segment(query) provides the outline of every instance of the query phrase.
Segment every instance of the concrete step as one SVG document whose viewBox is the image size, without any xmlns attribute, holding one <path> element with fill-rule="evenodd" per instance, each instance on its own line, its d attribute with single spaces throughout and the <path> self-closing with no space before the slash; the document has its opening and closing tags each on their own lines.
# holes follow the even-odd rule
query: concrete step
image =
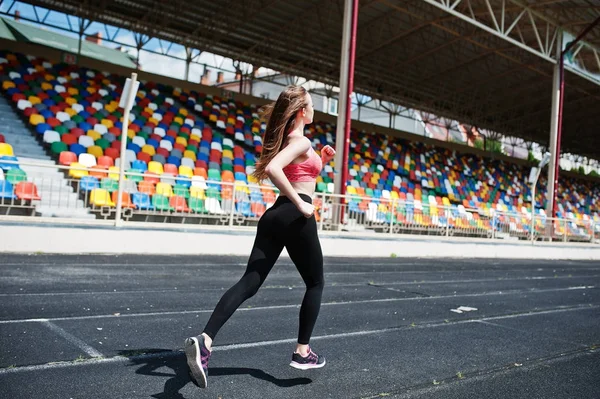
<svg viewBox="0 0 600 399">
<path fill-rule="evenodd" d="M 95 219 L 95 215 L 88 213 L 87 209 L 67 209 L 54 207 L 44 206 L 36 207 L 36 212 L 40 214 L 44 217 L 56 217 L 60 218 L 83 219 L 89 220 L 91 219 Z"/>
</svg>

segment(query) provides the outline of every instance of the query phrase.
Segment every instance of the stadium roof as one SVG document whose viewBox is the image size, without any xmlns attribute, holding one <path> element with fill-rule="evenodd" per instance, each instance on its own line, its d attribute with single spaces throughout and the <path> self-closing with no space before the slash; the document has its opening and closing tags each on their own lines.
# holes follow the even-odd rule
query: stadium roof
<svg viewBox="0 0 600 399">
<path fill-rule="evenodd" d="M 7 18 L 0 17 L 0 38 L 13 41 L 36 43 L 42 45 L 77 54 L 79 45 L 79 40 L 65 35 L 17 22 Z M 129 55 L 120 51 L 83 40 L 81 50 L 81 55 L 130 68 L 135 68 L 136 65 Z"/>
<path fill-rule="evenodd" d="M 545 144 L 549 143 L 553 67 L 556 62 L 556 40 L 562 30 L 575 36 L 600 16 L 600 0 L 360 0 L 355 81 L 355 90 L 381 100 L 392 102 L 502 133 Z M 27 0 L 32 4 L 105 23 L 276 70 L 338 85 L 344 0 L 232 0 L 228 1 L 186 0 Z M 567 65 L 562 144 L 562 151 L 600 158 L 600 135 L 596 134 L 600 125 L 600 26 L 585 37 L 586 46 L 576 46 L 574 56 L 577 66 Z"/>
</svg>

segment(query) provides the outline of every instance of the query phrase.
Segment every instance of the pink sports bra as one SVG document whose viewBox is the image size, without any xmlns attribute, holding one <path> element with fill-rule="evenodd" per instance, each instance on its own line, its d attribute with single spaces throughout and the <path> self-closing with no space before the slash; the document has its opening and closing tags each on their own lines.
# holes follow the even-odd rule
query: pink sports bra
<svg viewBox="0 0 600 399">
<path fill-rule="evenodd" d="M 315 181 L 323 166 L 320 158 L 313 148 L 308 149 L 309 159 L 297 164 L 290 164 L 283 168 L 284 173 L 290 182 L 308 182 Z"/>
</svg>

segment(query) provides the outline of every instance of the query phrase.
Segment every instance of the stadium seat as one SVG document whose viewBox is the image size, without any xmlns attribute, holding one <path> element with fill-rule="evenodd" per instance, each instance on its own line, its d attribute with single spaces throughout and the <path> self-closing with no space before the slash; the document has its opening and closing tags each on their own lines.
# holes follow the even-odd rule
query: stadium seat
<svg viewBox="0 0 600 399">
<path fill-rule="evenodd" d="M 122 204 L 120 205 L 124 208 L 136 208 L 136 205 L 133 204 L 131 200 L 131 195 L 127 192 L 122 192 L 121 198 Z M 113 191 L 111 195 L 111 199 L 114 204 L 116 205 L 118 201 L 118 191 Z"/>
<path fill-rule="evenodd" d="M 14 193 L 14 188 L 12 184 L 7 180 L 4 180 L 0 181 L 0 199 L 5 199 L 3 200 L 11 199 L 9 200 L 15 199 L 17 198 L 15 194 Z"/>
<path fill-rule="evenodd" d="M 25 200 L 40 200 L 41 198 L 38 193 L 37 188 L 35 184 L 31 182 L 21 181 L 16 184 L 15 189 L 15 194 L 18 199 Z"/>
<path fill-rule="evenodd" d="M 150 195 L 149 195 L 145 193 L 140 192 L 132 194 L 132 202 L 136 209 L 143 210 L 153 210 L 154 208 L 151 202 Z"/>
<path fill-rule="evenodd" d="M 95 189 L 91 191 L 90 198 L 90 202 L 93 206 L 100 207 L 106 206 L 113 207 L 116 205 L 112 200 L 109 192 L 103 189 Z"/>
<path fill-rule="evenodd" d="M 172 209 L 178 212 L 186 212 L 186 213 L 190 212 L 190 210 L 187 205 L 185 198 L 184 198 L 180 196 L 172 196 L 169 200 L 169 204 Z"/>
<path fill-rule="evenodd" d="M 13 148 L 10 144 L 4 143 L 0 143 L 0 156 L 14 156 Z"/>
</svg>

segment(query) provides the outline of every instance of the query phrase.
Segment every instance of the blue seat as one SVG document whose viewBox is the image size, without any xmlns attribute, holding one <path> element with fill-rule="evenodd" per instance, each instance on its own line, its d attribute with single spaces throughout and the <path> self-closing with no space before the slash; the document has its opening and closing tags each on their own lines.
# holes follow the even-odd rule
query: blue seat
<svg viewBox="0 0 600 399">
<path fill-rule="evenodd" d="M 134 160 L 131 165 L 131 169 L 135 169 L 141 171 L 142 174 L 148 170 L 147 164 L 143 161 L 139 160 Z"/>
<path fill-rule="evenodd" d="M 2 180 L 4 181 L 0 181 L 0 198 L 7 199 L 14 199 L 17 197 L 14 193 L 13 185 L 8 181 L 6 180 Z"/>
<path fill-rule="evenodd" d="M 242 181 L 247 182 L 246 178 L 247 179 L 245 174 L 241 172 L 235 172 L 234 177 L 236 181 Z"/>
<path fill-rule="evenodd" d="M 128 142 L 126 146 L 127 151 L 128 150 L 132 150 L 135 154 L 137 154 L 141 151 L 141 147 L 136 144 L 135 144 L 132 142 Z"/>
<path fill-rule="evenodd" d="M 145 210 L 153 210 L 154 208 L 152 204 L 151 205 L 151 200 L 149 195 L 145 193 L 141 193 L 137 192 L 139 193 L 133 193 L 132 196 L 132 201 L 133 203 L 136 207 L 136 209 Z"/>
<path fill-rule="evenodd" d="M 83 146 L 77 143 L 73 143 L 75 144 L 70 145 L 69 150 L 74 153 L 78 158 L 81 153 L 87 153 L 87 149 Z"/>
<path fill-rule="evenodd" d="M 172 164 L 178 167 L 181 165 L 181 158 L 172 155 L 167 158 L 167 163 Z"/>
<path fill-rule="evenodd" d="M 2 161 L 11 161 L 18 162 L 18 158 L 14 156 L 0 156 L 0 169 L 7 171 L 11 169 L 20 169 L 19 165 L 17 164 L 11 164 L 5 163 Z"/>
<path fill-rule="evenodd" d="M 251 204 L 248 202 L 239 202 L 236 204 L 236 208 L 237 212 L 247 217 L 251 216 L 252 212 L 251 211 Z"/>
<path fill-rule="evenodd" d="M 190 189 L 191 186 L 191 180 L 185 176 L 179 175 L 178 174 L 175 181 L 177 185 L 180 185 Z"/>
<path fill-rule="evenodd" d="M 79 187 L 81 191 L 83 191 L 88 192 L 94 189 L 100 188 L 100 184 L 99 180 L 95 177 L 91 176 L 82 176 L 80 180 L 80 185 Z"/>
<path fill-rule="evenodd" d="M 52 130 L 52 128 L 49 124 L 45 123 L 41 123 L 37 125 L 35 129 L 38 134 L 42 135 L 48 130 Z"/>
</svg>

